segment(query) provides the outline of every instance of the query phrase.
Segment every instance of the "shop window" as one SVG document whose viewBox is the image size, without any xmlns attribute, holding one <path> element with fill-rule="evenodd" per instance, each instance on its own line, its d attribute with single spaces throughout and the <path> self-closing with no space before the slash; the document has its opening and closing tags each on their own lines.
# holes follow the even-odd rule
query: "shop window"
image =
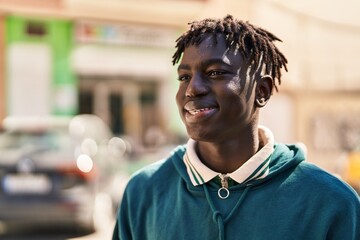
<svg viewBox="0 0 360 240">
<path fill-rule="evenodd" d="M 82 114 L 92 114 L 93 112 L 93 96 L 92 92 L 88 91 L 80 91 L 79 94 L 79 113 Z"/>
<path fill-rule="evenodd" d="M 155 85 L 149 85 L 142 89 L 140 97 L 140 102 L 141 100 L 142 105 L 153 105 L 156 101 L 156 89 Z"/>
<path fill-rule="evenodd" d="M 124 127 L 123 106 L 123 102 L 122 95 L 118 93 L 113 93 L 111 94 L 110 95 L 110 99 L 111 127 L 113 133 L 118 134 L 123 134 L 124 132 Z"/>
<path fill-rule="evenodd" d="M 141 122 L 143 130 L 142 134 L 143 142 L 146 147 L 156 147 L 161 145 L 161 141 L 163 134 L 160 125 L 159 110 L 157 104 L 157 98 L 158 86 L 156 82 L 150 82 L 146 83 L 142 83 L 140 86 L 141 91 L 139 96 L 141 105 L 142 117 Z"/>
<path fill-rule="evenodd" d="M 26 34 L 30 36 L 33 36 L 42 37 L 47 35 L 47 29 L 45 24 L 46 23 L 40 22 L 31 21 L 27 23 L 26 28 Z"/>
</svg>

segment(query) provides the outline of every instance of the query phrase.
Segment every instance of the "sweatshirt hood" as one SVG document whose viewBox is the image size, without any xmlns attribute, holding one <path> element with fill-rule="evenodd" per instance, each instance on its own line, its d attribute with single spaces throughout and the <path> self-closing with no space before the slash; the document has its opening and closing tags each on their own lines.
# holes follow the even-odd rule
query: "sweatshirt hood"
<svg viewBox="0 0 360 240">
<path fill-rule="evenodd" d="M 263 181 L 265 181 L 272 178 L 277 175 L 286 171 L 294 168 L 300 163 L 306 159 L 305 152 L 304 148 L 301 145 L 297 144 L 287 144 L 289 145 L 283 144 L 277 144 L 276 143 L 274 152 L 270 157 L 269 174 L 268 175 Z"/>
<path fill-rule="evenodd" d="M 299 144 L 274 144 L 274 152 L 270 156 L 269 171 L 268 175 L 264 178 L 260 179 L 256 179 L 245 183 L 246 184 L 240 184 L 238 185 L 244 187 L 249 186 L 256 186 L 262 183 L 270 180 L 279 174 L 287 171 L 290 169 L 294 168 L 306 158 L 304 148 Z M 190 178 L 183 160 L 184 155 L 186 151 L 186 144 L 175 149 L 173 153 L 172 161 L 176 169 L 184 180 L 190 188 L 196 188 L 191 182 Z"/>
</svg>

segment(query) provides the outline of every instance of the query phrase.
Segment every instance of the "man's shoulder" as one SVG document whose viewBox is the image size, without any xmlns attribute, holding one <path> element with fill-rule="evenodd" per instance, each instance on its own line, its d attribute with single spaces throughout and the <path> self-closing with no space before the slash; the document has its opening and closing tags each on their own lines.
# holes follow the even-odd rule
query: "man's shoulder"
<svg viewBox="0 0 360 240">
<path fill-rule="evenodd" d="M 312 163 L 304 161 L 297 166 L 295 173 L 300 176 L 302 183 L 303 187 L 312 189 L 315 192 L 323 194 L 329 197 L 333 196 L 334 197 L 339 200 L 343 199 L 344 200 L 348 199 L 352 199 L 359 202 L 359 197 L 353 188 L 348 184 L 340 178 L 318 166 Z"/>
</svg>

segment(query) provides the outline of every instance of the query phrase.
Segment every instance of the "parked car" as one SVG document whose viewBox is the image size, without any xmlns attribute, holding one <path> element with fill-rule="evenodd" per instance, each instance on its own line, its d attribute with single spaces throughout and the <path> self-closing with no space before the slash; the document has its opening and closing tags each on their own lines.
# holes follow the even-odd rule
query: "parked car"
<svg viewBox="0 0 360 240">
<path fill-rule="evenodd" d="M 95 207 L 97 194 L 105 192 L 112 180 L 112 172 L 114 161 L 109 161 L 114 157 L 109 154 L 108 142 L 112 137 L 110 129 L 99 117 L 92 115 L 79 115 L 72 118 L 64 117 L 9 117 L 4 120 L 3 125 L 4 130 L 0 137 L 0 223 L 11 226 L 75 226 L 81 230 L 94 231 L 94 221 Z"/>
</svg>

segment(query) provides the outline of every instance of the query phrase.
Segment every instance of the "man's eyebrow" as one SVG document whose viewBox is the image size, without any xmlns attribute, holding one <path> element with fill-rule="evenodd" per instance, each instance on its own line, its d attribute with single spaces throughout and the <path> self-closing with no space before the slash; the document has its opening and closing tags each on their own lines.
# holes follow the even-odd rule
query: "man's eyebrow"
<svg viewBox="0 0 360 240">
<path fill-rule="evenodd" d="M 181 70 L 190 70 L 191 69 L 189 65 L 185 64 L 180 64 L 177 69 L 178 71 Z"/>
<path fill-rule="evenodd" d="M 226 57 L 226 59 L 220 58 L 212 58 L 214 59 L 209 59 L 203 62 L 202 61 L 202 66 L 208 66 L 218 64 L 229 66 L 231 66 L 230 63 Z"/>
</svg>

